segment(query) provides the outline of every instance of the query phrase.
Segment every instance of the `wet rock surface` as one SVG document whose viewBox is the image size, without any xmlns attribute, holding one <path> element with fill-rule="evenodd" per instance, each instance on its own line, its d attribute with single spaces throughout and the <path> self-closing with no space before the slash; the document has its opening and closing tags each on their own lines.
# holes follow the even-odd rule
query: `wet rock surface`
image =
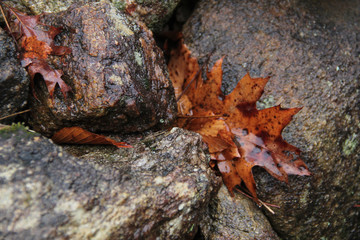
<svg viewBox="0 0 360 240">
<path fill-rule="evenodd" d="M 24 109 L 27 103 L 28 94 L 29 90 L 29 81 L 28 76 L 26 72 L 21 66 L 17 57 L 16 47 L 12 39 L 4 30 L 0 28 L 0 97 L 0 118 L 17 112 Z M 10 117 L 9 119 L 3 120 L 0 122 L 9 122 L 13 120 Z"/>
<path fill-rule="evenodd" d="M 111 3 L 119 10 L 125 12 L 135 18 L 139 20 L 144 22 L 151 30 L 157 32 L 161 30 L 165 23 L 170 17 L 175 8 L 179 4 L 180 0 L 130 0 L 132 1 L 124 0 L 108 0 L 104 1 L 96 0 L 85 0 L 84 3 L 99 2 L 106 2 Z M 64 11 L 74 3 L 80 2 L 79 1 L 71 0 L 58 1 L 56 0 L 24 0 L 20 2 L 22 6 L 33 14 L 50 13 L 56 13 L 62 11 Z M 10 4 L 15 5 L 15 2 Z"/>
<path fill-rule="evenodd" d="M 110 0 L 113 4 L 119 8 L 120 10 L 125 11 L 135 18 L 140 20 L 144 22 L 153 32 L 160 32 L 165 24 L 169 19 L 171 15 L 177 6 L 182 0 L 135 0 L 131 1 L 117 0 Z"/>
<path fill-rule="evenodd" d="M 36 92 L 38 99 L 31 97 L 31 124 L 35 130 L 49 136 L 62 127 L 71 126 L 80 126 L 91 131 L 132 132 L 145 130 L 159 123 L 166 125 L 176 116 L 176 104 L 173 92 L 162 53 L 156 45 L 151 33 L 143 24 L 134 21 L 111 5 L 106 3 L 91 3 L 83 5 L 79 4 L 73 6 L 64 12 L 44 16 L 43 22 L 52 26 L 62 26 L 65 30 L 57 38 L 57 45 L 68 46 L 72 52 L 64 57 L 54 57 L 51 61 L 53 68 L 63 70 L 64 74 L 62 78 L 72 88 L 72 92 L 65 100 L 59 89 L 55 90 L 57 94 L 53 101 L 49 98 L 47 90 L 41 80 L 38 81 Z"/>
<path fill-rule="evenodd" d="M 359 216 L 359 209 L 353 207 L 360 199 L 359 180 L 360 182 L 359 165 L 360 150 L 358 137 L 360 133 L 359 105 L 359 38 L 359 1 L 200 1 L 193 15 L 184 28 L 185 41 L 195 55 L 204 62 L 208 53 L 215 49 L 211 63 L 226 54 L 224 65 L 224 89 L 228 94 L 239 79 L 248 72 L 254 77 L 262 77 L 271 76 L 259 105 L 261 107 L 273 106 L 281 102 L 283 107 L 303 107 L 283 133 L 284 139 L 303 150 L 302 157 L 313 174 L 311 177 L 290 177 L 288 186 L 275 180 L 262 169 L 254 169 L 260 199 L 282 207 L 273 215 L 267 215 L 272 225 L 282 239 L 355 239 L 360 235 Z"/>
<path fill-rule="evenodd" d="M 156 239 L 191 239 L 195 234 L 210 199 L 210 195 L 218 190 L 221 180 L 208 167 L 208 159 L 204 152 L 204 146 L 199 135 L 175 128 L 169 132 L 157 133 L 147 137 L 130 149 L 118 149 L 111 147 L 93 147 L 84 151 L 71 149 L 80 157 L 71 156 L 61 147 L 54 145 L 47 139 L 37 134 L 27 132 L 22 129 L 0 132 L 0 236 L 7 239 Z"/>
<path fill-rule="evenodd" d="M 224 184 L 220 189 L 216 197 L 211 199 L 205 219 L 202 221 L 200 226 L 204 239 L 213 240 L 227 239 L 228 240 L 234 239 L 241 240 L 255 239 L 259 240 L 272 239 L 274 240 L 279 239 L 277 235 L 272 228 L 268 220 L 257 206 L 253 202 L 243 195 L 236 195 L 233 199 L 228 192 L 228 191 Z"/>
</svg>

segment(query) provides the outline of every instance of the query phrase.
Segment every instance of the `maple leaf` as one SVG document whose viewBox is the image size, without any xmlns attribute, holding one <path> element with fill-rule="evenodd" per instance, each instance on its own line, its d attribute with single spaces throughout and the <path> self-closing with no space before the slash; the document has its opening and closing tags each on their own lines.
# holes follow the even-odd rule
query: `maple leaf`
<svg viewBox="0 0 360 240">
<path fill-rule="evenodd" d="M 124 142 L 119 142 L 112 139 L 99 134 L 92 133 L 80 127 L 65 127 L 60 130 L 53 135 L 51 139 L 52 139 L 52 141 L 58 144 L 64 143 L 73 144 L 90 144 L 109 145 L 113 145 L 119 148 L 132 148 L 132 146 L 127 144 Z"/>
<path fill-rule="evenodd" d="M 15 9 L 10 7 L 3 3 L 6 7 L 9 14 L 15 16 L 15 20 L 13 22 L 14 27 L 17 31 L 10 33 L 16 35 L 22 52 L 20 58 L 22 66 L 26 67 L 31 79 L 31 84 L 34 95 L 34 78 L 37 73 L 41 74 L 45 82 L 51 98 L 52 98 L 57 84 L 59 86 L 61 91 L 65 98 L 67 93 L 72 89 L 61 79 L 62 74 L 61 70 L 52 69 L 46 61 L 46 60 L 50 54 L 59 56 L 67 54 L 71 52 L 69 48 L 62 46 L 56 46 L 53 39 L 61 32 L 61 28 L 57 28 L 52 26 L 48 26 L 40 22 L 40 15 L 33 16 L 29 16 Z M 49 30 L 42 30 L 46 28 Z"/>
<path fill-rule="evenodd" d="M 208 145 L 211 158 L 210 166 L 219 170 L 222 175 L 225 184 L 232 196 L 236 186 L 240 186 L 244 183 L 248 191 L 256 202 L 258 202 L 255 181 L 252 174 L 252 167 L 257 166 L 265 168 L 272 176 L 281 181 L 288 182 L 288 174 L 299 175 L 311 175 L 303 161 L 298 157 L 300 150 L 284 141 L 281 135 L 282 131 L 292 118 L 301 108 L 284 109 L 279 106 L 261 110 L 256 109 L 256 102 L 261 96 L 269 78 L 252 78 L 247 74 L 240 80 L 232 92 L 226 96 L 221 92 L 222 76 L 222 58 L 216 62 L 211 70 L 206 74 L 207 80 L 203 81 L 200 67 L 196 59 L 192 57 L 185 44 L 181 42 L 178 48 L 172 51 L 171 58 L 168 65 L 170 75 L 178 102 L 178 112 L 181 114 L 176 124 L 180 127 L 197 132 L 202 135 L 203 141 Z"/>
</svg>

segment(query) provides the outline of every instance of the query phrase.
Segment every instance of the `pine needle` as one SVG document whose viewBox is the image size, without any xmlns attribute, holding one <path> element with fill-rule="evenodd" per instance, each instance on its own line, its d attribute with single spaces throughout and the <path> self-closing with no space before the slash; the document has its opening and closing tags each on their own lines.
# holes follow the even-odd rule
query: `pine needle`
<svg viewBox="0 0 360 240">
<path fill-rule="evenodd" d="M 30 109 L 29 109 L 19 112 L 8 115 L 0 118 L 0 120 L 3 120 L 11 117 L 25 113 L 30 111 Z"/>
<path fill-rule="evenodd" d="M 13 34 L 7 19 L 1 3 L 0 4 L 0 10 L 3 17 L 5 21 L 5 22 L 10 34 L 14 41 L 18 49 L 19 49 L 19 46 Z"/>
</svg>

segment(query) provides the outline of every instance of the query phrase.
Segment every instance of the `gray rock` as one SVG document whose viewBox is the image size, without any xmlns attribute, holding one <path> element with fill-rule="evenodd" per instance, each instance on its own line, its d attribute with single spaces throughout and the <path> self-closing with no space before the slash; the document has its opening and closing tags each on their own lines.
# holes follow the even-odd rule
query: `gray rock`
<svg viewBox="0 0 360 240">
<path fill-rule="evenodd" d="M 259 240 L 272 239 L 274 240 L 279 239 L 277 235 L 273 230 L 268 220 L 252 200 L 242 195 L 237 195 L 232 198 L 224 184 L 220 189 L 216 197 L 212 198 L 210 202 L 207 215 L 200 225 L 201 231 L 205 239 L 212 240 L 242 240 L 255 239 Z"/>
<path fill-rule="evenodd" d="M 42 136 L 13 127 L 12 130 L 0 130 L 0 238 L 11 239 L 160 239 L 190 239 L 194 237 L 210 199 L 211 194 L 217 191 L 221 181 L 208 167 L 208 159 L 204 152 L 205 147 L 199 135 L 177 128 L 170 131 L 154 134 L 135 144 L 133 149 L 117 149 L 111 146 L 105 147 L 87 147 L 85 152 L 78 151 L 79 158 L 72 156 Z M 79 149 L 86 149 L 82 145 Z"/>
<path fill-rule="evenodd" d="M 84 3 L 95 2 L 111 2 L 117 8 L 121 11 L 126 12 L 130 15 L 139 20 L 144 22 L 151 30 L 156 32 L 160 31 L 166 22 L 170 17 L 177 5 L 179 4 L 180 0 L 130 0 L 132 1 L 124 0 L 85 0 Z M 51 13 L 56 13 L 61 11 L 65 11 L 72 4 L 80 1 L 70 0 L 59 1 L 55 0 L 23 0 L 21 4 L 26 7 L 26 9 L 30 10 L 32 14 Z"/>
<path fill-rule="evenodd" d="M 47 89 L 40 83 L 37 87 L 37 99 L 32 95 L 30 102 L 32 110 L 31 115 L 31 124 L 35 130 L 50 137 L 55 131 L 67 126 L 80 126 L 91 131 L 132 132 L 142 131 L 159 124 L 163 126 L 171 122 L 176 117 L 176 103 L 166 67 L 161 50 L 157 47 L 150 31 L 143 24 L 134 21 L 125 14 L 120 12 L 109 3 L 92 3 L 83 5 L 74 5 L 66 11 L 55 14 L 50 14 L 43 17 L 43 22 L 52 26 L 60 26 L 64 28 L 64 32 L 58 36 L 57 45 L 65 46 L 71 48 L 71 53 L 61 57 L 53 57 L 50 61 L 54 69 L 60 69 L 64 72 L 63 79 L 72 89 L 72 93 L 65 100 L 58 88 L 54 101 L 50 101 Z"/>
<path fill-rule="evenodd" d="M 21 66 L 19 61 L 17 57 L 17 53 L 14 41 L 1 27 L 0 29 L 0 97 L 0 118 L 23 110 L 27 103 L 28 94 L 29 90 L 29 81 L 28 76 L 26 72 Z M 8 119 L 0 121 L 10 123 L 14 119 L 10 118 Z"/>
<path fill-rule="evenodd" d="M 281 206 L 275 215 L 269 215 L 270 222 L 281 238 L 288 239 L 356 239 L 360 236 L 359 209 L 352 206 L 360 202 L 360 176 L 359 169 L 360 147 L 359 143 L 360 129 L 359 108 L 360 104 L 359 83 L 360 60 L 359 55 L 360 26 L 359 1 L 206 1 L 199 1 L 198 6 L 184 28 L 185 40 L 193 54 L 204 62 L 206 54 L 216 49 L 210 61 L 213 62 L 225 54 L 223 90 L 228 94 L 239 79 L 248 72 L 254 77 L 264 77 L 272 75 L 259 106 L 268 107 L 281 102 L 283 107 L 303 107 L 283 133 L 286 140 L 303 151 L 302 157 L 309 167 L 313 175 L 309 177 L 290 176 L 289 186 L 275 180 L 261 169 L 254 169 L 260 199 Z"/>
</svg>

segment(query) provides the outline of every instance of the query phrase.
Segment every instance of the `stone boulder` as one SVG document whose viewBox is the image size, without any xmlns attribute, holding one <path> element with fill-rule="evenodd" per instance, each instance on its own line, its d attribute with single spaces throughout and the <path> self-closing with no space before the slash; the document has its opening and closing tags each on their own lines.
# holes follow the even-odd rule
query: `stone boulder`
<svg viewBox="0 0 360 240">
<path fill-rule="evenodd" d="M 21 67 L 20 63 L 17 57 L 16 47 L 14 42 L 12 38 L 0 27 L 0 97 L 0 118 L 13 114 L 22 110 L 26 107 L 29 89 L 29 82 L 28 75 L 25 70 Z M 11 122 L 15 118 L 10 118 L 0 121 L 7 123 Z"/>
<path fill-rule="evenodd" d="M 143 131 L 157 124 L 164 126 L 173 120 L 176 114 L 176 103 L 166 67 L 161 50 L 157 47 L 150 31 L 142 24 L 133 20 L 110 4 L 106 3 L 90 3 L 86 4 L 75 4 L 66 11 L 43 16 L 42 20 L 45 24 L 64 28 L 63 32 L 57 36 L 57 45 L 65 46 L 71 48 L 71 53 L 61 57 L 54 57 L 48 60 L 54 69 L 60 69 L 64 72 L 63 79 L 73 90 L 65 100 L 58 88 L 57 88 L 54 100 L 50 99 L 48 92 L 40 78 L 34 80 L 39 84 L 35 84 L 36 96 L 31 95 L 30 102 L 32 111 L 30 123 L 35 130 L 47 136 L 51 136 L 56 131 L 67 126 L 80 126 L 90 131 L 127 132 L 136 132 Z"/>
<path fill-rule="evenodd" d="M 246 197 L 242 195 L 235 195 L 235 197 L 231 197 L 225 185 L 222 185 L 217 195 L 211 199 L 204 219 L 200 225 L 200 231 L 204 239 L 211 240 L 246 240 L 250 239 L 265 240 L 271 239 L 272 240 L 278 240 L 279 238 L 272 228 L 268 220 L 261 210 L 252 202 Z"/>
<path fill-rule="evenodd" d="M 68 154 L 63 148 L 55 145 L 49 140 L 37 134 L 26 131 L 23 127 L 15 126 L 0 131 L 0 238 L 9 239 L 152 239 L 192 239 L 196 233 L 204 215 L 211 196 L 218 190 L 221 181 L 208 166 L 208 158 L 204 151 L 206 149 L 199 135 L 175 127 L 171 131 L 153 134 L 140 141 L 135 139 L 134 149 L 118 149 L 112 146 L 94 146 L 66 147 L 69 151 L 78 154 L 77 158 Z"/>
<path fill-rule="evenodd" d="M 155 32 L 159 32 L 162 28 L 166 22 L 171 16 L 173 12 L 176 7 L 180 2 L 180 0 L 149 0 L 145 1 L 141 0 L 130 0 L 132 1 L 124 0 L 105 0 L 101 1 L 111 3 L 119 10 L 139 20 L 144 22 L 149 29 Z M 74 3 L 80 2 L 75 0 L 65 0 L 61 1 L 53 0 L 24 0 L 20 3 L 14 2 L 10 2 L 11 5 L 19 9 L 22 9 L 27 12 L 32 14 L 53 13 L 64 11 Z M 82 2 L 87 3 L 96 2 L 100 2 L 100 0 L 82 0 Z"/>
<path fill-rule="evenodd" d="M 359 141 L 360 131 L 359 107 L 360 51 L 360 27 L 359 2 L 355 0 L 347 1 L 250 1 L 204 1 L 199 2 L 193 14 L 184 27 L 184 39 L 195 57 L 199 57 L 201 62 L 205 62 L 207 54 L 215 50 L 211 58 L 211 65 L 222 56 L 226 55 L 223 66 L 224 74 L 224 92 L 229 93 L 240 78 L 248 72 L 253 77 L 262 77 L 271 76 L 259 105 L 261 108 L 273 106 L 280 103 L 284 107 L 303 107 L 283 133 L 284 139 L 303 150 L 302 157 L 312 173 L 311 177 L 290 176 L 289 186 L 274 179 L 262 169 L 254 169 L 260 199 L 280 206 L 275 215 L 268 214 L 271 224 L 282 239 L 356 239 L 360 236 L 359 211 L 354 205 L 360 203 L 360 175 L 359 171 L 360 147 Z"/>
</svg>

